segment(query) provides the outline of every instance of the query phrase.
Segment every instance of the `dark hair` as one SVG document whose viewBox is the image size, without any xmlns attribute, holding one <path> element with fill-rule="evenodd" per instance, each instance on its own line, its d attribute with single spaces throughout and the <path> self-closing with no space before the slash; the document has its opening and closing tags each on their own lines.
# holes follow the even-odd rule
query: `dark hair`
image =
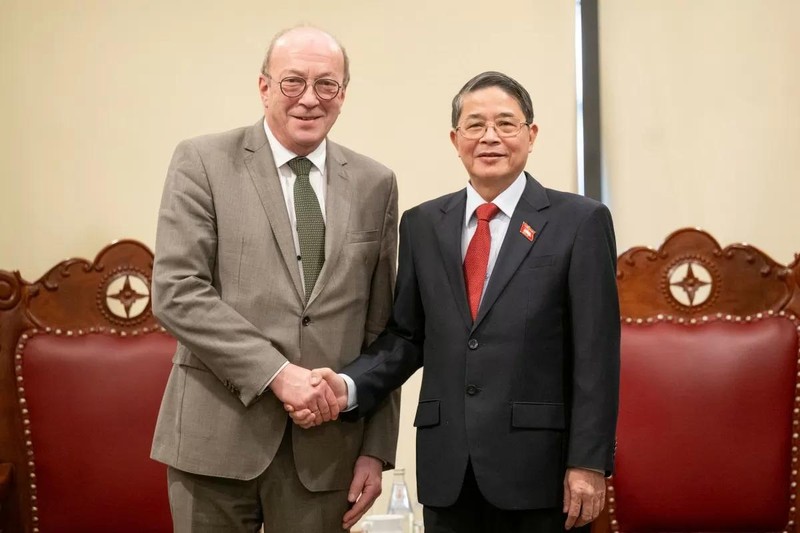
<svg viewBox="0 0 800 533">
<path fill-rule="evenodd" d="M 493 71 L 488 71 L 477 75 L 467 82 L 456 95 L 453 99 L 452 104 L 452 114 L 451 118 L 452 126 L 455 129 L 461 114 L 463 98 L 466 94 L 482 89 L 490 87 L 497 87 L 516 100 L 520 107 L 528 124 L 533 123 L 534 114 L 531 99 L 527 90 L 519 83 L 511 77 L 499 72 Z"/>
</svg>

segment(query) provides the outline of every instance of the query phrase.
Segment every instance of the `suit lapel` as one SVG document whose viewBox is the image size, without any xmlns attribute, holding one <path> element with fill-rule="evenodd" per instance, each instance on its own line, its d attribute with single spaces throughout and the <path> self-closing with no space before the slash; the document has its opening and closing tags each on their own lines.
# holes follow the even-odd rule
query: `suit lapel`
<svg viewBox="0 0 800 533">
<path fill-rule="evenodd" d="M 265 133 L 263 119 L 254 125 L 246 134 L 244 147 L 247 152 L 245 162 L 263 208 L 266 213 L 271 228 L 300 300 L 304 300 L 305 294 L 297 262 L 297 255 L 283 193 L 270 147 Z"/>
<path fill-rule="evenodd" d="M 531 249 L 540 238 L 547 221 L 544 209 L 550 205 L 544 187 L 526 173 L 526 186 L 513 214 L 485 292 L 475 321 L 472 327 L 472 331 L 476 329 L 498 298 Z M 531 241 L 520 232 L 523 223 L 527 223 L 535 232 L 535 238 Z"/>
<path fill-rule="evenodd" d="M 442 207 L 442 214 L 439 227 L 440 231 L 436 232 L 443 259 L 443 263 L 453 294 L 456 305 L 467 328 L 471 328 L 472 322 L 467 301 L 465 281 L 463 273 L 461 245 L 466 205 L 466 194 L 465 190 L 454 194 Z"/>
<path fill-rule="evenodd" d="M 342 151 L 337 144 L 326 140 L 326 220 L 325 243 L 325 262 L 307 303 L 310 305 L 324 288 L 334 272 L 344 245 L 352 201 L 349 181 L 346 170 L 347 161 Z"/>
</svg>

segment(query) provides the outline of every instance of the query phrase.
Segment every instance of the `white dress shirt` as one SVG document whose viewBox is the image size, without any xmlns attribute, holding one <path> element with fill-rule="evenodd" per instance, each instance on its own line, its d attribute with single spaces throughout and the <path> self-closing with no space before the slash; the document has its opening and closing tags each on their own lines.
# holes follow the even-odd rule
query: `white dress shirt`
<svg viewBox="0 0 800 533">
<path fill-rule="evenodd" d="M 491 241 L 488 261 L 481 298 L 481 302 L 493 270 L 503 241 L 507 232 L 511 218 L 518 202 L 521 197 L 525 187 L 525 176 L 523 172 L 514 182 L 497 196 L 491 203 L 495 204 L 500 210 L 494 218 L 489 222 Z M 477 228 L 478 220 L 475 212 L 480 205 L 487 203 L 469 183 L 466 189 L 467 194 L 465 216 L 461 239 L 462 263 L 466 255 L 469 244 Z"/>
<path fill-rule="evenodd" d="M 295 246 L 301 280 L 304 280 L 299 241 L 296 225 L 297 218 L 294 207 L 294 185 L 297 178 L 287 163 L 298 156 L 278 142 L 264 119 L 264 128 L 274 160 L 285 202 Z M 317 148 L 305 157 L 311 161 L 312 165 L 309 175 L 310 184 L 318 199 L 324 221 L 326 222 L 325 200 L 326 196 L 325 170 L 326 154 L 326 143 L 324 139 Z M 287 360 L 268 381 L 264 390 L 268 387 L 274 379 L 288 364 Z"/>
<path fill-rule="evenodd" d="M 269 129 L 265 119 L 264 126 L 278 174 L 288 214 L 297 256 L 300 256 L 299 239 L 296 226 L 297 219 L 294 207 L 294 187 L 297 177 L 287 164 L 298 155 L 281 145 Z M 320 206 L 324 222 L 326 222 L 325 200 L 326 196 L 325 168 L 326 156 L 326 144 L 324 140 L 317 148 L 305 157 L 311 161 L 312 165 L 309 175 L 310 184 L 316 195 Z M 303 279 L 302 261 L 298 261 L 301 277 Z"/>
</svg>

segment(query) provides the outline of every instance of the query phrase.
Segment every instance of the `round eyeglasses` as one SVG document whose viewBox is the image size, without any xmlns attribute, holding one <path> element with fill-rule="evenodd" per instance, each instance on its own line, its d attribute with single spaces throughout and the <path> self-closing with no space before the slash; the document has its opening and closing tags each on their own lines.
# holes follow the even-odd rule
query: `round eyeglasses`
<svg viewBox="0 0 800 533">
<path fill-rule="evenodd" d="M 309 83 L 304 78 L 297 76 L 289 76 L 280 80 L 279 85 L 282 94 L 290 98 L 295 98 L 304 94 Z M 315 94 L 322 100 L 331 100 L 337 96 L 341 90 L 341 86 L 336 80 L 325 78 L 321 78 L 314 81 L 312 85 Z"/>
<path fill-rule="evenodd" d="M 498 136 L 505 138 L 517 136 L 523 127 L 530 125 L 526 122 L 521 122 L 512 118 L 505 118 L 492 122 L 487 122 L 476 120 L 467 121 L 455 129 L 466 139 L 475 140 L 482 138 L 490 125 Z"/>
</svg>

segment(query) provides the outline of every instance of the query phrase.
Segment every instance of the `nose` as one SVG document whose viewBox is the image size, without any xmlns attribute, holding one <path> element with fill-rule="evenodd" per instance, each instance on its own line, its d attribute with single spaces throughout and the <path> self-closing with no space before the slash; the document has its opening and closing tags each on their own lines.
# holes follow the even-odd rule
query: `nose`
<svg viewBox="0 0 800 533">
<path fill-rule="evenodd" d="M 499 137 L 497 134 L 494 123 L 489 123 L 491 124 L 487 124 L 486 130 L 481 138 L 481 142 L 492 143 L 499 142 Z"/>
<path fill-rule="evenodd" d="M 299 103 L 307 107 L 314 107 L 319 104 L 319 100 L 313 88 L 313 84 L 308 83 L 302 95 L 300 95 Z"/>
</svg>

